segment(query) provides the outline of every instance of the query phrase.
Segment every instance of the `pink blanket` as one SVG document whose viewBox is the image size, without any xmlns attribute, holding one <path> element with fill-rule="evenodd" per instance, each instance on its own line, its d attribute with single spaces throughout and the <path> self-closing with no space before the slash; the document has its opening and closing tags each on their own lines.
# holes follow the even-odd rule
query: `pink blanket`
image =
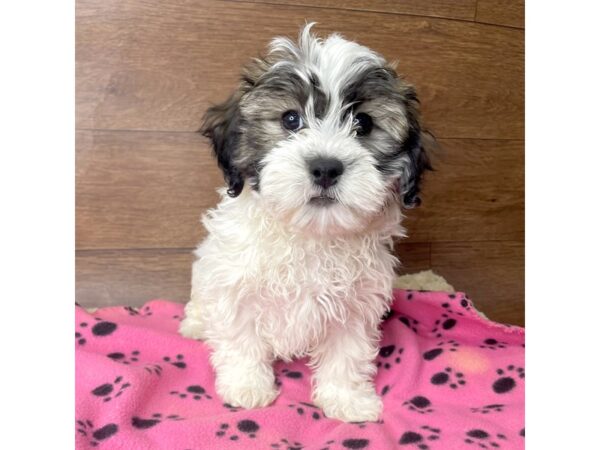
<svg viewBox="0 0 600 450">
<path fill-rule="evenodd" d="M 90 314 L 76 307 L 76 448 L 193 450 L 202 449 L 380 449 L 397 448 L 410 450 L 503 449 L 524 449 L 524 329 L 491 322 L 480 317 L 464 294 L 396 290 L 392 314 L 384 322 L 376 385 L 384 400 L 383 418 L 377 423 L 344 423 L 324 417 L 320 409 L 310 403 L 310 373 L 303 361 L 276 364 L 275 369 L 282 393 L 271 407 L 248 411 L 223 404 L 214 390 L 214 375 L 208 361 L 209 349 L 202 343 L 178 336 L 177 329 L 183 313 L 183 305 L 161 300 L 151 301 L 141 308 L 109 307 Z"/>
</svg>

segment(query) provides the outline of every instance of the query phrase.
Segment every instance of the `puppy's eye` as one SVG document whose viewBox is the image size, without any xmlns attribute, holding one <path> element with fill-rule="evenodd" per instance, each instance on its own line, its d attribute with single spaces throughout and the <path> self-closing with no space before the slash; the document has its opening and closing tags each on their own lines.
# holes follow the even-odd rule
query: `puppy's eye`
<svg viewBox="0 0 600 450">
<path fill-rule="evenodd" d="M 371 131 L 373 127 L 373 122 L 371 116 L 365 113 L 358 113 L 354 119 L 354 125 L 357 129 L 357 136 L 363 136 L 368 135 Z"/>
<path fill-rule="evenodd" d="M 297 131 L 303 127 L 303 121 L 299 113 L 295 111 L 288 111 L 283 114 L 282 119 L 282 124 L 285 129 L 292 131 Z"/>
</svg>

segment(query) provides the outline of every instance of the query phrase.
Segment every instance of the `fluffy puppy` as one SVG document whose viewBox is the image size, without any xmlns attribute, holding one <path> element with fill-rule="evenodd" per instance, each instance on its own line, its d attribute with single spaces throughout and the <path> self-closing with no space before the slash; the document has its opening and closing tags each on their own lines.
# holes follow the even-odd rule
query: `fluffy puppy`
<svg viewBox="0 0 600 450">
<path fill-rule="evenodd" d="M 272 362 L 307 356 L 313 372 L 313 400 L 327 416 L 347 421 L 376 421 L 383 407 L 373 385 L 381 317 L 389 310 L 396 259 L 392 252 L 392 238 L 403 235 L 401 207 L 417 206 L 421 172 L 430 165 L 423 148 L 416 93 L 379 54 L 335 34 L 321 40 L 311 33 L 311 24 L 302 29 L 297 44 L 286 38 L 273 39 L 267 57 L 256 59 L 244 70 L 240 86 L 226 102 L 208 109 L 202 131 L 210 140 L 228 186 L 219 204 L 202 218 L 209 236 L 199 245 L 193 266 L 191 298 L 179 331 L 186 337 L 205 340 L 212 349 L 211 361 L 216 373 L 216 390 L 225 402 L 247 408 L 269 405 L 277 397 Z"/>
</svg>

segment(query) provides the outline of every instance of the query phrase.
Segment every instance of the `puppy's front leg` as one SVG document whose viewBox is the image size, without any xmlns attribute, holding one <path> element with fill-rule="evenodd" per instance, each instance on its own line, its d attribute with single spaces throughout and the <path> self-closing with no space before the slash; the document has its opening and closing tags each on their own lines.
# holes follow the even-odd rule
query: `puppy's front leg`
<svg viewBox="0 0 600 450">
<path fill-rule="evenodd" d="M 377 354 L 377 332 L 367 333 L 365 323 L 354 322 L 328 329 L 327 337 L 315 350 L 311 356 L 311 364 L 315 369 L 314 375 L 316 383 L 313 393 L 313 402 L 322 408 L 326 416 L 349 422 L 376 421 L 379 417 L 382 410 L 382 402 L 374 388 L 373 378 L 376 373 L 376 368 L 373 362 Z"/>
<path fill-rule="evenodd" d="M 275 386 L 272 364 L 272 358 L 269 351 L 256 335 L 253 327 L 248 325 L 240 329 L 236 329 L 236 336 L 229 339 L 211 343 L 214 349 L 211 359 L 212 364 L 216 371 L 216 389 L 223 401 L 234 406 L 240 406 L 244 408 L 252 408 L 266 406 L 272 402 L 278 395 L 278 391 Z"/>
</svg>

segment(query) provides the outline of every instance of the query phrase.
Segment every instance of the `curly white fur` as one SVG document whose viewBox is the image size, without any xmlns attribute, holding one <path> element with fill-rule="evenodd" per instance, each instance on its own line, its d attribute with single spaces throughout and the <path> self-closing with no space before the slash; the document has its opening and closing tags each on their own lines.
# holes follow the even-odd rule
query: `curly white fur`
<svg viewBox="0 0 600 450">
<path fill-rule="evenodd" d="M 377 420 L 382 405 L 375 393 L 371 380 L 375 372 L 373 361 L 377 353 L 379 336 L 378 325 L 390 302 L 396 259 L 390 252 L 391 236 L 401 234 L 399 208 L 389 208 L 385 216 L 377 218 L 389 226 L 351 237 L 321 238 L 289 231 L 277 221 L 260 197 L 246 188 L 236 200 L 225 196 L 217 208 L 208 212 L 203 221 L 209 235 L 196 252 L 198 259 L 193 265 L 192 292 L 180 330 L 184 336 L 206 340 L 213 349 L 212 363 L 217 372 L 217 390 L 226 402 L 248 408 L 267 405 L 277 396 L 271 364 L 276 357 L 285 360 L 308 355 L 315 372 L 314 401 L 323 408 L 326 415 L 350 421 Z"/>
<path fill-rule="evenodd" d="M 396 259 L 392 251 L 392 237 L 403 236 L 398 185 L 407 170 L 407 155 L 393 153 L 408 131 L 402 102 L 385 109 L 385 118 L 378 118 L 376 105 L 385 104 L 385 99 L 372 99 L 370 112 L 379 125 L 370 138 L 357 138 L 351 114 L 345 118 L 342 91 L 349 82 L 367 68 L 384 64 L 383 59 L 366 48 L 335 35 L 323 41 L 311 36 L 307 26 L 297 47 L 287 39 L 275 39 L 271 53 L 284 55 L 268 70 L 275 70 L 283 64 L 292 65 L 300 77 L 310 84 L 309 73 L 318 78 L 329 102 L 325 113 L 318 118 L 309 98 L 303 113 L 307 126 L 296 133 L 283 132 L 280 122 L 263 118 L 253 102 L 246 103 L 242 94 L 240 111 L 253 119 L 274 144 L 261 155 L 254 185 L 247 184 L 237 197 L 229 198 L 223 189 L 221 203 L 202 218 L 208 235 L 197 250 L 193 267 L 191 301 L 187 304 L 180 330 L 184 336 L 204 340 L 213 348 L 212 363 L 217 373 L 216 388 L 223 401 L 248 408 L 268 405 L 277 395 L 272 367 L 273 360 L 307 356 L 314 371 L 313 401 L 329 416 L 347 421 L 373 421 L 378 419 L 383 405 L 371 382 L 376 370 L 373 361 L 378 351 L 379 323 L 390 305 Z M 345 169 L 338 183 L 328 189 L 331 202 L 325 206 L 313 201 L 323 190 L 313 183 L 306 162 L 318 157 L 334 158 L 342 162 Z M 237 156 L 240 161 L 259 156 L 253 150 Z M 263 104 L 274 107 L 263 99 Z"/>
</svg>

